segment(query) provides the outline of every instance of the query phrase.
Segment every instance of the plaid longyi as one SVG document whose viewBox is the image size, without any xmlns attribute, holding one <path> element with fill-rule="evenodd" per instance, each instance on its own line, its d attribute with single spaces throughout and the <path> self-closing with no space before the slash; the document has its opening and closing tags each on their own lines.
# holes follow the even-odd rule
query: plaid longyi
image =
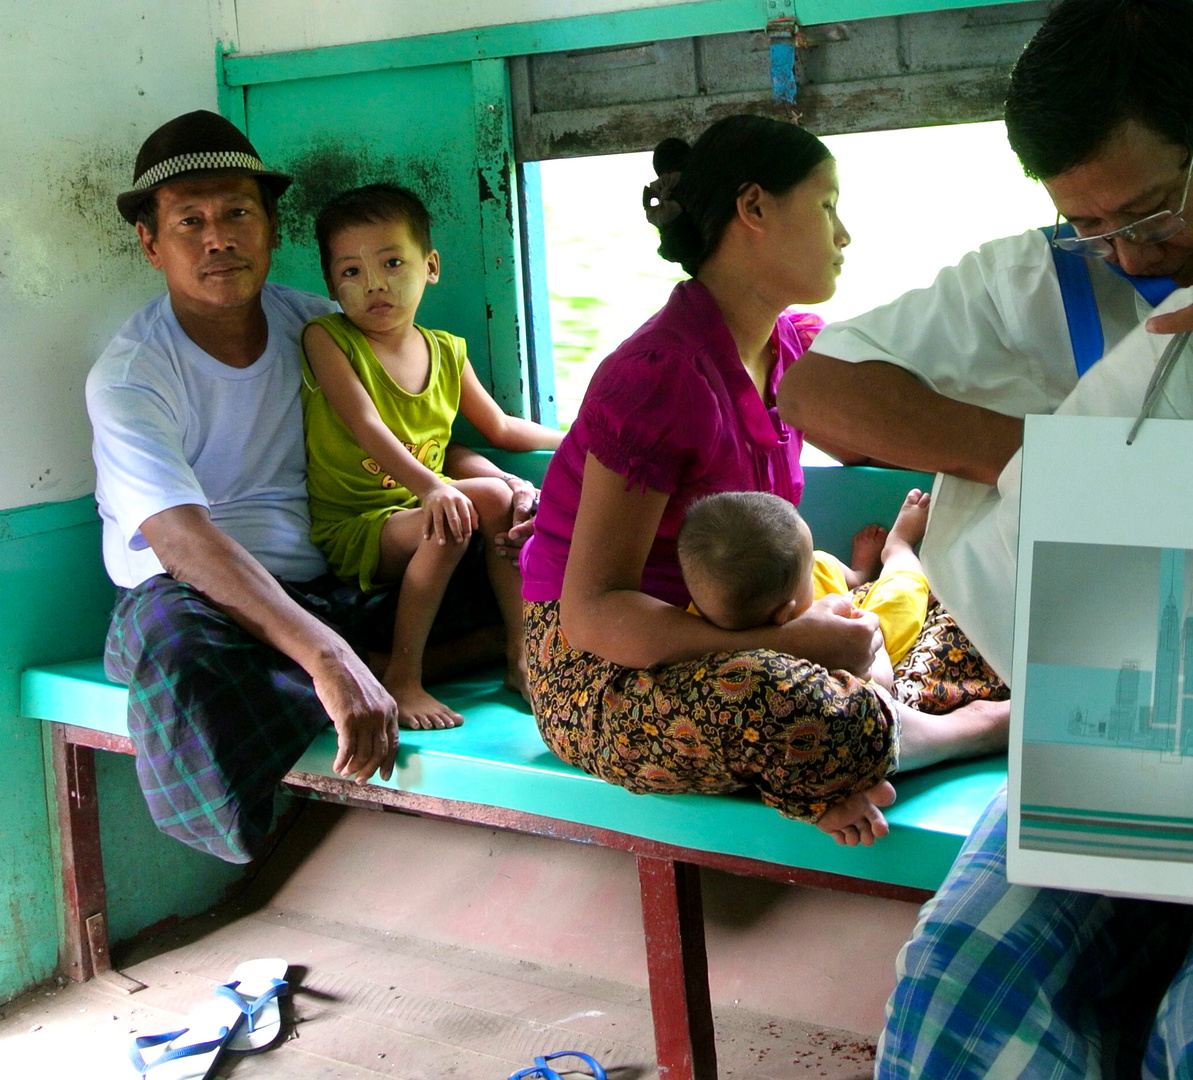
<svg viewBox="0 0 1193 1080">
<path fill-rule="evenodd" d="M 887 1006 L 887 1023 L 879 1044 L 875 1075 L 882 1080 L 1012 1080 L 1086 1080 L 1090 1078 L 1193 1077 L 1193 991 L 1190 987 L 1193 965 L 1188 955 L 1193 934 L 1193 909 L 1184 906 L 1009 884 L 1006 880 L 1006 789 L 987 808 L 938 894 L 924 906 L 912 937 L 897 958 L 897 986 Z"/>
<path fill-rule="evenodd" d="M 233 863 L 246 862 L 259 850 L 272 822 L 274 796 L 279 782 L 329 720 L 306 672 L 286 656 L 252 636 L 190 586 L 161 575 L 119 595 L 104 653 L 107 675 L 129 686 L 128 729 L 135 745 L 138 779 L 157 827 L 189 845 Z M 361 624 L 361 606 L 371 603 L 382 627 L 392 630 L 392 608 L 326 578 L 300 587 L 286 586 L 292 598 L 330 624 Z"/>
</svg>

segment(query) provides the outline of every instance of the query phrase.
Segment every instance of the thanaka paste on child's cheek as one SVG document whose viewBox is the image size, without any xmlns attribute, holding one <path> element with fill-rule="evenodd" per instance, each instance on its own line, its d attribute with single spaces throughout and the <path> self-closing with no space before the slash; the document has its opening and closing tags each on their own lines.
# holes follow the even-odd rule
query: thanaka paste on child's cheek
<svg viewBox="0 0 1193 1080">
<path fill-rule="evenodd" d="M 361 259 L 364 270 L 363 280 L 359 277 L 340 281 L 336 288 L 337 298 L 348 317 L 354 319 L 367 314 L 369 304 L 380 295 L 399 309 L 409 308 L 418 302 L 418 283 L 403 265 L 396 274 L 387 275 L 383 282 L 370 263 L 362 248 Z"/>
</svg>

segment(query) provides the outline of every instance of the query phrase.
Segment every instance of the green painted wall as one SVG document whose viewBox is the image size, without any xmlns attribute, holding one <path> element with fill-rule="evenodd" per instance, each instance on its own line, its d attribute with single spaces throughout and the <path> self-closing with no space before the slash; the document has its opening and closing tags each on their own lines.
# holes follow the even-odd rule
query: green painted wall
<svg viewBox="0 0 1193 1080">
<path fill-rule="evenodd" d="M 524 376 L 521 290 L 513 178 L 508 79 L 505 60 L 482 60 L 397 70 L 385 70 L 267 83 L 247 88 L 243 95 L 245 128 L 264 158 L 295 176 L 295 183 L 279 205 L 282 246 L 275 257 L 274 278 L 299 287 L 324 292 L 313 234 L 314 215 L 331 196 L 349 187 L 384 180 L 409 186 L 425 200 L 432 215 L 433 241 L 441 257 L 441 280 L 428 288 L 418 318 L 423 325 L 447 329 L 465 338 L 476 373 L 507 412 L 529 416 L 529 382 Z"/>
<path fill-rule="evenodd" d="M 53 784 L 46 785 L 42 723 L 19 716 L 19 678 L 24 667 L 100 654 L 114 593 L 101 564 L 99 523 L 91 496 L 77 500 L 0 512 L 0 827 L 0 1003 L 52 975 L 56 967 L 60 924 L 58 872 L 53 853 Z M 135 780 L 131 757 L 100 753 L 99 782 L 106 873 L 112 904 L 110 931 L 116 941 L 175 913 L 195 913 L 213 904 L 242 871 L 190 850 L 158 833 L 150 821 Z"/>
<path fill-rule="evenodd" d="M 0 785 L 0 924 L 7 926 L 0 938 L 0 1001 L 51 974 L 57 961 L 58 923 L 56 883 L 50 856 L 50 822 L 44 773 L 41 724 L 18 717 L 20 670 L 32 664 L 94 655 L 102 642 L 113 591 L 103 575 L 99 549 L 99 530 L 91 498 L 69 503 L 44 505 L 0 513 L 0 759 L 3 763 L 3 781 Z"/>
</svg>

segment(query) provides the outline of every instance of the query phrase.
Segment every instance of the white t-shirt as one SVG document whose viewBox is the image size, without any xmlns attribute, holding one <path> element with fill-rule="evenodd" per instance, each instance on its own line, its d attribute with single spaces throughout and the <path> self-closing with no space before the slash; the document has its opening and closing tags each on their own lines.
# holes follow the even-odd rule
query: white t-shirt
<svg viewBox="0 0 1193 1080">
<path fill-rule="evenodd" d="M 814 351 L 852 362 L 883 360 L 909 371 L 941 395 L 1013 416 L 1053 412 L 1077 385 L 1077 373 L 1062 299 L 1046 234 L 1035 231 L 991 242 L 940 273 L 931 288 L 914 291 L 865 315 L 826 327 L 815 340 Z M 1002 678 L 1009 680 L 1013 615 L 1015 548 L 1008 548 L 1004 521 L 1010 511 L 993 487 L 938 473 L 929 524 L 920 555 L 933 591 Z M 1100 261 L 1090 260 L 1090 277 L 1099 311 L 1107 354 L 1153 311 L 1130 284 Z M 1014 488 L 1016 530 L 1018 486 Z"/>
<path fill-rule="evenodd" d="M 96 496 L 102 519 L 105 567 L 115 584 L 130 588 L 164 570 L 139 530 L 152 515 L 183 504 L 206 507 L 214 524 L 243 546 L 274 575 L 300 583 L 326 572 L 325 560 L 311 542 L 301 405 L 299 337 L 306 320 L 337 309 L 330 300 L 267 282 L 261 295 L 269 330 L 266 352 L 243 370 L 223 364 L 196 346 L 180 327 L 166 293 L 147 304 L 129 319 L 92 368 L 86 383 L 87 405 L 94 431 L 93 453 L 97 469 Z"/>
</svg>

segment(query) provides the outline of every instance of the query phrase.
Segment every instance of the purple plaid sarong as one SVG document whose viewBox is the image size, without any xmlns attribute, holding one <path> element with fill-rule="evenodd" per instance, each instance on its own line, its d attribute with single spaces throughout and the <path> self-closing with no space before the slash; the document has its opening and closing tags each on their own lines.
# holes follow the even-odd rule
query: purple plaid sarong
<svg viewBox="0 0 1193 1080">
<path fill-rule="evenodd" d="M 251 635 L 191 587 L 160 574 L 129 590 L 120 590 L 104 650 L 107 676 L 129 686 L 128 725 L 135 747 L 138 778 L 153 820 L 164 833 L 231 863 L 249 862 L 261 849 L 274 819 L 274 800 L 280 781 L 329 721 L 308 674 L 285 655 Z M 281 583 L 293 600 L 341 634 L 355 650 L 390 651 L 397 588 L 367 594 L 328 576 L 300 585 Z M 483 568 L 483 558 L 470 552 L 453 578 L 433 630 L 432 642 L 447 639 L 500 620 Z"/>
</svg>

